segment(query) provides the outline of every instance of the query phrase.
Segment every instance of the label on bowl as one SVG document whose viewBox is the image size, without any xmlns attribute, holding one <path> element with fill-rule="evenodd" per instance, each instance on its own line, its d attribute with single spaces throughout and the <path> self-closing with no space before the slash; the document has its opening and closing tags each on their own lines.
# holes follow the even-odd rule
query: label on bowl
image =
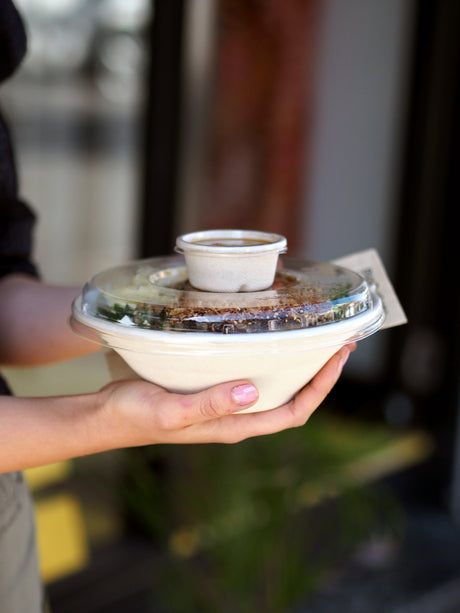
<svg viewBox="0 0 460 613">
<path fill-rule="evenodd" d="M 348 268 L 362 275 L 366 280 L 370 288 L 378 294 L 382 300 L 383 306 L 385 313 L 385 319 L 382 329 L 397 326 L 407 323 L 407 318 L 397 296 L 376 249 L 369 249 L 339 258 L 333 261 L 334 264 Z"/>
</svg>

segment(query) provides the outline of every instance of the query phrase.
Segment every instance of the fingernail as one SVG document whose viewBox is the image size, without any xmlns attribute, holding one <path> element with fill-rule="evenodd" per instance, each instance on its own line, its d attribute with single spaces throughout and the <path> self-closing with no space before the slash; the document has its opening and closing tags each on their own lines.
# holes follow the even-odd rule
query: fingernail
<svg viewBox="0 0 460 613">
<path fill-rule="evenodd" d="M 350 353 L 356 350 L 357 348 L 357 343 L 355 342 L 348 344 L 347 347 L 350 352 Z"/>
<path fill-rule="evenodd" d="M 338 372 L 341 372 L 345 365 L 350 355 L 350 350 L 346 347 L 344 347 L 341 352 L 342 354 L 338 366 Z"/>
<path fill-rule="evenodd" d="M 249 384 L 243 384 L 233 388 L 231 392 L 233 398 L 236 403 L 241 406 L 246 405 L 255 401 L 258 397 L 258 391 L 253 385 Z"/>
</svg>

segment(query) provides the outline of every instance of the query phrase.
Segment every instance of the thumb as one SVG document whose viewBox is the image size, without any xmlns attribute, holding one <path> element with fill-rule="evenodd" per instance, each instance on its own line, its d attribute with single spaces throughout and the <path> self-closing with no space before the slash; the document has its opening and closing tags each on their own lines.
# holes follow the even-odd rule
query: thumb
<svg viewBox="0 0 460 613">
<path fill-rule="evenodd" d="M 249 407 L 255 403 L 258 399 L 258 390 L 253 384 L 247 381 L 237 381 L 234 382 L 216 385 L 203 391 L 185 396 L 181 396 L 181 400 L 180 404 L 186 409 L 183 414 L 183 418 L 190 423 L 196 423 L 215 419 Z"/>
</svg>

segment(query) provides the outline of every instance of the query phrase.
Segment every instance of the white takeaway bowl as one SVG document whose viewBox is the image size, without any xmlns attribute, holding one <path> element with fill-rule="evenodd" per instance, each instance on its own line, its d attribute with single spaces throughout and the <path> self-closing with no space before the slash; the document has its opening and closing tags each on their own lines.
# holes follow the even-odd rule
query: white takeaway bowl
<svg viewBox="0 0 460 613">
<path fill-rule="evenodd" d="M 254 412 L 272 409 L 287 402 L 312 379 L 333 354 L 346 344 L 359 340 L 377 331 L 383 323 L 384 313 L 381 300 L 377 295 L 373 295 L 373 307 L 350 318 L 311 328 L 273 332 L 225 335 L 208 332 L 186 332 L 150 330 L 108 321 L 83 313 L 81 306 L 81 295 L 73 304 L 72 328 L 78 334 L 114 349 L 133 370 L 142 378 L 163 387 L 172 392 L 191 393 L 203 390 L 216 384 L 241 379 L 248 379 L 258 387 L 259 397 L 257 404 L 241 412 Z"/>
</svg>

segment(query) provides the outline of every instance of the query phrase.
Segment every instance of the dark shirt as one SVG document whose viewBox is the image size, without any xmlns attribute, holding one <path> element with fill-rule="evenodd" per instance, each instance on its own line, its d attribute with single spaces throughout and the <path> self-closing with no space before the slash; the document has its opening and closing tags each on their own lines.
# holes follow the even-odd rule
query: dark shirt
<svg viewBox="0 0 460 613">
<path fill-rule="evenodd" d="M 18 12 L 10 0 L 1 0 L 0 5 L 0 81 L 4 80 L 13 74 L 25 55 L 27 46 L 24 25 Z"/>
<path fill-rule="evenodd" d="M 36 269 L 31 260 L 32 236 L 32 231 L 34 223 L 34 215 L 24 202 L 19 198 L 15 163 L 10 135 L 6 124 L 0 112 L 0 278 L 12 273 L 23 273 L 36 275 Z M 12 75 L 21 62 L 26 52 L 26 37 L 24 27 L 19 14 L 10 0 L 0 0 L 0 83 Z M 8 389 L 4 381 L 0 377 L 0 393 L 8 393 Z"/>
<path fill-rule="evenodd" d="M 41 587 L 34 531 L 34 518 L 30 495 L 25 481 L 20 473 L 2 473 L 0 479 L 0 613 L 36 613 L 44 611 L 43 600 L 43 592 Z M 18 197 L 18 188 L 11 142 L 5 122 L 0 114 L 0 277 L 16 272 L 35 274 L 35 269 L 30 260 L 31 234 L 34 218 L 32 213 Z M 18 14 L 10 0 L 0 0 L 0 82 L 9 77 L 21 62 L 26 50 L 26 40 L 23 26 Z M 8 394 L 9 390 L 4 380 L 0 378 L 0 394 Z"/>
</svg>

